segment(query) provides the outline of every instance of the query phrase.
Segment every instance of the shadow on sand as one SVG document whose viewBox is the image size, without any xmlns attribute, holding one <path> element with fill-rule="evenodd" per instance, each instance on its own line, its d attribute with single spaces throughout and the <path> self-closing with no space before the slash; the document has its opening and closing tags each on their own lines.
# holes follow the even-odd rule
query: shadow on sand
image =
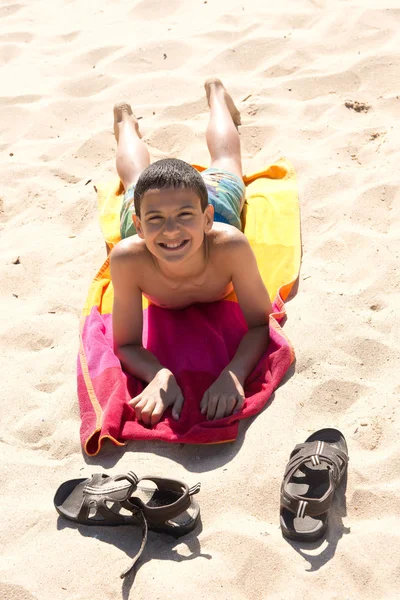
<svg viewBox="0 0 400 600">
<path fill-rule="evenodd" d="M 321 539 L 316 542 L 309 543 L 292 541 L 284 538 L 286 542 L 308 562 L 310 567 L 307 571 L 312 572 L 317 571 L 332 559 L 335 554 L 338 542 L 345 535 L 349 534 L 351 530 L 349 527 L 345 527 L 343 523 L 343 519 L 347 514 L 346 499 L 347 477 L 347 471 L 340 485 L 335 494 L 330 510 L 327 532 Z"/>
</svg>

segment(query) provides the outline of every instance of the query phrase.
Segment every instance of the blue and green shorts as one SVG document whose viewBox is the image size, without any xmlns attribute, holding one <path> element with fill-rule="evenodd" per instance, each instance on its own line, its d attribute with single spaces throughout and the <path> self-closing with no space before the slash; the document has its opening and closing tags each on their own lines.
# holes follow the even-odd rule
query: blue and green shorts
<svg viewBox="0 0 400 600">
<path fill-rule="evenodd" d="M 214 168 L 209 168 L 201 173 L 207 189 L 209 201 L 214 207 L 214 221 L 229 224 L 241 230 L 241 223 L 240 214 L 244 204 L 245 198 L 245 187 L 243 181 L 238 175 L 222 169 Z M 123 239 L 137 233 L 131 216 L 134 212 L 134 184 L 127 189 L 124 195 L 120 217 L 121 238 Z"/>
</svg>

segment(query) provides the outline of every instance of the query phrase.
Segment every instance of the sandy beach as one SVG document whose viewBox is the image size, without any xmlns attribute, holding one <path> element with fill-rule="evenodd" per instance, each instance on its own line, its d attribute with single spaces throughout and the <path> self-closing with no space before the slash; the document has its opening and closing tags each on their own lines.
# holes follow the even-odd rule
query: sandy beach
<svg viewBox="0 0 400 600">
<path fill-rule="evenodd" d="M 399 43 L 400 11 L 396 1 L 286 0 L 275 4 L 253 0 L 160 0 L 79 2 L 75 0 L 6 0 L 0 4 L 0 223 L 1 447 L 0 600 L 12 600 L 170 600 L 390 600 L 400 597 L 400 464 L 399 433 L 400 305 L 399 274 L 400 226 Z M 284 155 L 295 165 L 299 185 L 303 254 L 297 294 L 287 305 L 288 319 L 283 328 L 295 348 L 297 360 L 263 413 L 241 426 L 236 443 L 204 447 L 137 442 L 118 449 L 107 443 L 97 458 L 84 457 L 80 444 L 76 376 L 79 318 L 90 281 L 106 257 L 98 219 L 94 183 L 116 177 L 112 106 L 118 100 L 131 102 L 153 159 L 175 157 L 206 165 L 209 159 L 204 135 L 209 115 L 202 82 L 215 74 L 223 79 L 242 114 L 241 136 L 244 170 L 248 174 Z M 100 472 L 155 474 L 201 483 L 202 528 L 178 541 L 152 531 L 133 585 L 118 578 L 138 548 L 141 535 L 127 527 L 90 530 L 59 519 L 53 505 L 54 492 L 63 481 Z M 325 541 L 309 545 L 285 542 L 279 527 L 279 490 L 286 462 L 293 447 L 321 427 L 338 427 L 347 438 L 350 457 L 347 487 L 335 500 Z"/>
</svg>

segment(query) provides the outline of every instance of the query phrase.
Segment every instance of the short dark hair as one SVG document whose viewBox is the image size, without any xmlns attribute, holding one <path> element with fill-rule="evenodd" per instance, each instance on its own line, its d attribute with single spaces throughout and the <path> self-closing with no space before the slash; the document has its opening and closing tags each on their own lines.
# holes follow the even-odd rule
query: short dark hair
<svg viewBox="0 0 400 600">
<path fill-rule="evenodd" d="M 189 164 L 179 159 L 171 158 L 159 160 L 151 164 L 142 172 L 135 186 L 134 195 L 134 206 L 136 215 L 140 217 L 141 202 L 144 195 L 149 189 L 176 188 L 185 188 L 191 190 L 199 197 L 202 211 L 204 212 L 209 203 L 207 189 L 203 179 L 198 171 Z"/>
</svg>

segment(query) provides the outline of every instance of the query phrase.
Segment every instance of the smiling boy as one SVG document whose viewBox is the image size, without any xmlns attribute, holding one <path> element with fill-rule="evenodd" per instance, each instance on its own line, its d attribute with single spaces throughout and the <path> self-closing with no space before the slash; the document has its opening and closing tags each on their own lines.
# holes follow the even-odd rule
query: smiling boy
<svg viewBox="0 0 400 600">
<path fill-rule="evenodd" d="M 173 310 L 182 309 L 192 304 L 219 301 L 234 290 L 248 327 L 234 357 L 201 399 L 201 412 L 209 419 L 223 418 L 241 409 L 244 402 L 244 383 L 266 350 L 269 338 L 268 327 L 271 302 L 258 270 L 255 257 L 246 237 L 240 230 L 240 213 L 244 203 L 245 189 L 243 184 L 240 143 L 237 127 L 240 123 L 240 115 L 220 80 L 212 79 L 205 83 L 210 115 L 206 138 L 211 157 L 211 168 L 200 174 L 186 162 L 175 159 L 164 159 L 151 164 L 147 147 L 141 138 L 138 123 L 128 104 L 118 104 L 114 109 L 114 129 L 117 142 L 117 171 L 126 191 L 121 214 L 121 240 L 111 252 L 111 275 L 114 289 L 113 330 L 115 352 L 125 370 L 148 384 L 141 393 L 130 401 L 137 419 L 150 426 L 159 422 L 167 407 L 172 406 L 172 417 L 178 420 L 185 400 L 173 373 L 159 363 L 158 359 L 142 345 L 142 294 L 156 305 Z"/>
</svg>

